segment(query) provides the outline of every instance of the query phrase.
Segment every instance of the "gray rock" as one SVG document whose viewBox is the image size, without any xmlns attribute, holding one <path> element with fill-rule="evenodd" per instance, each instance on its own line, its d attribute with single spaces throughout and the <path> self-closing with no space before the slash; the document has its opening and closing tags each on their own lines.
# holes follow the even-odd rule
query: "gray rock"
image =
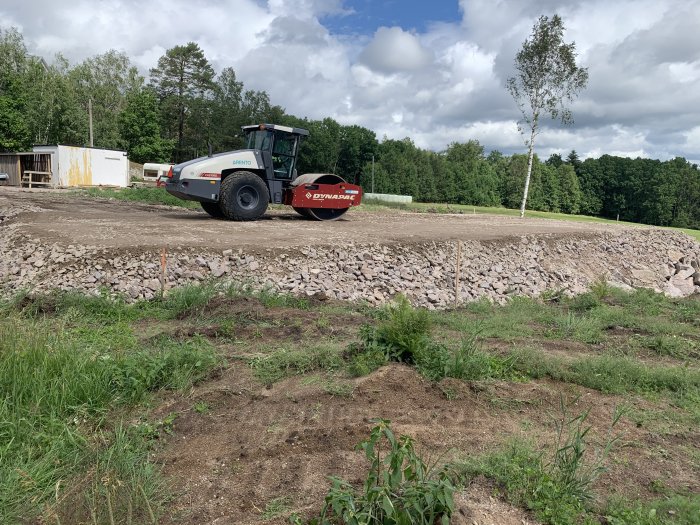
<svg viewBox="0 0 700 525">
<path fill-rule="evenodd" d="M 161 285 L 159 280 L 157 279 L 151 279 L 144 282 L 144 287 L 148 289 L 153 291 L 157 291 L 161 289 Z"/>
<path fill-rule="evenodd" d="M 211 270 L 211 273 L 213 277 L 218 278 L 222 276 L 226 273 L 226 269 L 224 266 L 220 265 L 215 265 L 212 269 L 210 266 Z"/>
<path fill-rule="evenodd" d="M 686 279 L 689 277 L 693 276 L 695 272 L 695 270 L 692 266 L 688 265 L 680 265 L 680 267 L 678 267 L 677 272 L 675 276 L 681 279 Z"/>
</svg>

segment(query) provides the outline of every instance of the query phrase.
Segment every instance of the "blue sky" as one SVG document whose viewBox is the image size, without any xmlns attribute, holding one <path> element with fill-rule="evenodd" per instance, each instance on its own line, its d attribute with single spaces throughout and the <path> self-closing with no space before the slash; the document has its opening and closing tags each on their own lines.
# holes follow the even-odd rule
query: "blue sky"
<svg viewBox="0 0 700 525">
<path fill-rule="evenodd" d="M 413 0 L 387 0 L 383 1 L 363 0 L 348 0 L 343 2 L 343 7 L 352 13 L 344 15 L 335 15 L 323 17 L 320 22 L 332 33 L 341 34 L 354 34 L 371 35 L 381 26 L 391 27 L 398 26 L 404 29 L 422 32 L 426 31 L 432 22 L 458 22 L 461 18 L 457 0 L 452 1 L 446 0 L 429 1 Z"/>
<path fill-rule="evenodd" d="M 0 27 L 15 26 L 22 31 L 29 51 L 50 61 L 59 52 L 73 64 L 111 49 L 123 51 L 145 76 L 169 47 L 196 41 L 217 71 L 232 66 L 247 89 L 266 90 L 272 102 L 294 115 L 316 119 L 331 117 L 343 124 L 357 124 L 373 130 L 379 139 L 409 137 L 420 147 L 443 151 L 451 142 L 479 141 L 487 151 L 497 149 L 507 154 L 525 151 L 516 123 L 522 117 L 504 85 L 513 71 L 513 59 L 540 15 L 559 14 L 564 21 L 566 41 L 576 41 L 579 64 L 589 69 L 589 85 L 573 103 L 574 126 L 565 128 L 545 120 L 535 148 L 541 157 L 574 149 L 583 157 L 606 154 L 667 159 L 679 156 L 700 163 L 700 0 L 185 0 L 0 0 Z"/>
</svg>

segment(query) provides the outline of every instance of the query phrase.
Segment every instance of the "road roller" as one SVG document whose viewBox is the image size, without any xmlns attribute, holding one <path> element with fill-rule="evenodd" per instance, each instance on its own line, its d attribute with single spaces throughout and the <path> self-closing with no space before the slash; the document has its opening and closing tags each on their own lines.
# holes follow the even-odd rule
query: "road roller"
<svg viewBox="0 0 700 525">
<path fill-rule="evenodd" d="M 272 124 L 261 124 L 242 127 L 246 142 L 246 149 L 210 155 L 178 164 L 170 168 L 165 185 L 166 191 L 179 198 L 201 202 L 202 209 L 214 218 L 237 221 L 257 220 L 264 215 L 270 203 L 288 205 L 305 218 L 322 221 L 335 220 L 343 216 L 348 209 L 361 203 L 362 191 L 360 186 L 348 183 L 335 173 L 311 173 L 298 175 L 296 167 L 300 145 L 309 132 L 305 129 Z"/>
</svg>

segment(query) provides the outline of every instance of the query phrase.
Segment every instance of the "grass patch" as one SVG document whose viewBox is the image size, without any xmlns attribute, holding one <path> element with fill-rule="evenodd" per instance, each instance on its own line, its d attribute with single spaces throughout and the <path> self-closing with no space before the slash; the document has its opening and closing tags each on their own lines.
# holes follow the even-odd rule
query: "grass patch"
<svg viewBox="0 0 700 525">
<path fill-rule="evenodd" d="M 267 385 L 272 384 L 284 378 L 296 375 L 301 375 L 311 372 L 318 371 L 335 372 L 344 366 L 340 348 L 329 345 L 321 345 L 313 347 L 300 349 L 288 349 L 284 348 L 276 350 L 269 354 L 254 357 L 248 361 L 257 379 Z"/>
<path fill-rule="evenodd" d="M 510 216 L 520 216 L 520 209 L 510 209 L 502 207 L 488 207 L 454 204 L 431 203 L 413 202 L 409 204 L 399 203 L 390 203 L 376 199 L 363 199 L 362 209 L 368 211 L 378 211 L 393 209 L 422 213 L 459 214 L 480 214 Z M 550 219 L 579 222 L 632 225 L 640 226 L 641 224 L 590 216 L 528 210 L 525 216 L 529 218 Z M 700 230 L 669 227 L 667 229 L 680 231 L 693 237 L 700 242 Z"/>
<path fill-rule="evenodd" d="M 282 497 L 275 498 L 267 503 L 261 517 L 262 520 L 270 520 L 279 517 L 288 513 L 291 507 L 292 499 L 286 495 Z"/>
<path fill-rule="evenodd" d="M 533 324 L 540 320 L 547 320 L 548 307 L 537 300 L 524 297 L 516 297 L 505 305 L 499 306 L 485 299 L 469 303 L 459 310 L 448 312 L 433 312 L 432 317 L 435 325 L 458 331 L 467 334 L 479 333 L 482 338 L 496 338 L 507 341 L 532 335 L 536 332 Z"/>
<path fill-rule="evenodd" d="M 557 464 L 556 453 L 548 455 L 536 449 L 530 442 L 512 441 L 505 447 L 483 456 L 466 458 L 453 466 L 457 478 L 463 483 L 480 475 L 498 482 L 506 499 L 513 504 L 531 510 L 539 520 L 548 525 L 598 525 L 603 522 L 612 525 L 695 525 L 700 514 L 700 496 L 675 494 L 654 501 L 644 502 L 613 498 L 601 505 L 596 502 L 596 496 L 591 490 L 590 478 L 583 480 L 583 490 L 572 490 L 570 480 L 578 478 L 578 470 L 587 465 L 583 462 L 575 469 Z M 575 442 L 571 441 L 561 449 L 571 450 Z M 594 461 L 593 465 L 601 471 L 602 465 Z"/>
<path fill-rule="evenodd" d="M 65 516 L 74 511 L 73 504 L 86 498 L 90 512 L 81 516 L 87 521 L 94 512 L 100 522 L 109 522 L 111 514 L 118 522 L 130 515 L 135 522 L 151 522 L 149 515 L 158 511 L 156 472 L 147 461 L 147 443 L 128 429 L 119 425 L 111 430 L 107 417 L 116 410 L 125 410 L 147 399 L 149 393 L 159 389 L 181 389 L 206 376 L 219 360 L 213 347 L 200 337 L 179 341 L 164 337 L 153 339 L 147 346 L 139 345 L 128 322 L 138 317 L 151 306 L 129 306 L 105 299 L 64 294 L 36 298 L 32 301 L 3 306 L 3 316 L 0 320 L 0 389 L 4 394 L 0 406 L 0 505 L 0 523 L 31 521 L 39 515 L 50 516 L 55 513 Z"/>
<path fill-rule="evenodd" d="M 142 187 L 140 188 L 125 188 L 121 189 L 101 188 L 91 188 L 80 190 L 80 194 L 90 197 L 103 198 L 152 204 L 156 204 L 186 208 L 191 209 L 201 209 L 199 202 L 182 200 L 169 194 L 164 188 L 150 187 Z"/>
<path fill-rule="evenodd" d="M 404 296 L 399 296 L 396 302 L 385 307 L 380 321 L 374 326 L 365 325 L 361 331 L 361 342 L 350 347 L 350 372 L 356 376 L 371 372 L 386 362 L 393 361 L 414 365 L 421 374 L 432 381 L 438 381 L 447 377 L 470 380 L 520 377 L 513 372 L 511 357 L 502 357 L 485 352 L 479 348 L 477 335 L 473 334 L 463 339 L 456 348 L 436 341 L 432 338 L 433 317 L 425 310 L 413 308 Z"/>
<path fill-rule="evenodd" d="M 514 351 L 510 354 L 514 359 L 514 368 L 532 378 L 549 377 L 556 380 L 580 385 L 607 393 L 619 394 L 629 392 L 645 394 L 671 393 L 681 397 L 700 393 L 700 370 L 676 366 L 651 366 L 626 357 L 598 356 L 567 360 L 550 356 L 543 352 L 529 348 Z"/>
<path fill-rule="evenodd" d="M 428 346 L 419 353 L 416 364 L 419 372 L 427 378 L 433 381 L 438 381 L 445 378 L 452 378 L 466 380 L 506 379 L 514 380 L 522 377 L 514 369 L 514 359 L 509 356 L 503 357 L 481 350 L 476 335 L 461 341 L 460 346 L 454 349 L 443 345 L 433 344 Z"/>
</svg>

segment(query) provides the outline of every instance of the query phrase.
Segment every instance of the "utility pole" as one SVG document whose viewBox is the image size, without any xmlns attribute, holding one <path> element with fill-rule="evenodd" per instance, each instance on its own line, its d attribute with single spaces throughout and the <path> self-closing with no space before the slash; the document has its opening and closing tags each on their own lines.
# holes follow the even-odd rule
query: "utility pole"
<svg viewBox="0 0 700 525">
<path fill-rule="evenodd" d="M 90 97 L 88 101 L 89 123 L 89 141 L 90 147 L 94 147 L 93 132 L 93 124 L 92 105 L 92 101 Z"/>
<path fill-rule="evenodd" d="M 375 166 L 375 162 L 374 155 L 372 155 L 372 171 L 371 188 L 371 192 L 374 193 L 374 186 Z"/>
</svg>

